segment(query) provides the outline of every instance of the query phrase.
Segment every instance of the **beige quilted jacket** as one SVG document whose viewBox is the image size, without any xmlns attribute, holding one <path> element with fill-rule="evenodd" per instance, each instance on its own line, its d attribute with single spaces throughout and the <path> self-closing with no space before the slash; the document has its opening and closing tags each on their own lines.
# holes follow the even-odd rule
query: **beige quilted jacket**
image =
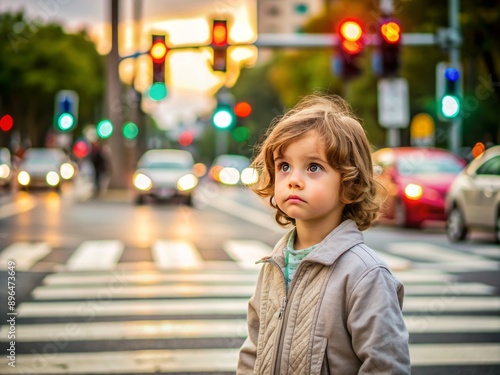
<svg viewBox="0 0 500 375">
<path fill-rule="evenodd" d="M 260 273 L 255 293 L 249 301 L 248 318 L 249 335 L 240 350 L 237 375 L 254 374 L 264 375 L 284 374 L 308 375 L 325 374 L 410 374 L 410 362 L 408 344 L 408 334 L 402 315 L 403 286 L 391 273 L 386 265 L 363 241 L 363 236 L 353 221 L 347 219 L 331 232 L 300 264 L 295 274 L 287 294 L 282 269 L 284 265 L 283 251 L 291 232 L 287 233 L 277 244 L 271 256 L 260 261 L 264 264 Z"/>
</svg>

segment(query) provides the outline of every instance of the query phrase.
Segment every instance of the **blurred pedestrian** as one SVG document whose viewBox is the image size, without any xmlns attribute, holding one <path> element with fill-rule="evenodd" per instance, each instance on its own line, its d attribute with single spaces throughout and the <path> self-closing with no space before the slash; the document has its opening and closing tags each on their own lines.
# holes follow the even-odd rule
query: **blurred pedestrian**
<svg viewBox="0 0 500 375">
<path fill-rule="evenodd" d="M 92 162 L 94 169 L 94 194 L 97 195 L 100 193 L 105 185 L 105 178 L 109 172 L 109 155 L 108 157 L 105 147 L 101 143 L 96 141 L 91 144 L 90 161 Z"/>
<path fill-rule="evenodd" d="M 290 225 L 294 227 L 277 243 L 271 255 L 257 262 L 263 264 L 255 291 L 249 302 L 248 315 L 248 337 L 240 350 L 237 374 L 394 374 L 410 374 L 410 364 L 407 329 L 402 316 L 403 286 L 393 275 L 386 264 L 374 251 L 364 244 L 362 231 L 370 227 L 377 217 L 381 201 L 378 186 L 373 177 L 370 147 L 363 128 L 353 115 L 347 103 L 340 98 L 314 95 L 305 98 L 270 128 L 253 164 L 260 172 L 260 180 L 252 189 L 259 195 L 269 199 L 271 206 L 276 209 L 276 221 L 283 226 Z"/>
</svg>

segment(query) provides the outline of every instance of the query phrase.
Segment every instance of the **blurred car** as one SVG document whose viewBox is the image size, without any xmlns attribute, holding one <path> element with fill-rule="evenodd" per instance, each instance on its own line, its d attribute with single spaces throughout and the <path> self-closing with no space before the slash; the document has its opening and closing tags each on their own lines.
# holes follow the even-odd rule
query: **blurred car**
<svg viewBox="0 0 500 375">
<path fill-rule="evenodd" d="M 11 154 L 8 148 L 0 147 L 0 187 L 7 189 L 11 187 L 12 182 L 13 178 L 13 168 L 11 158 Z"/>
<path fill-rule="evenodd" d="M 76 172 L 76 166 L 70 159 L 62 149 L 56 148 L 30 148 L 25 153 L 22 161 L 20 165 L 17 177 L 17 181 L 22 189 L 26 189 L 29 187 L 51 187 L 59 190 L 64 180 L 71 180 L 74 176 Z"/>
<path fill-rule="evenodd" d="M 442 221 L 446 220 L 445 199 L 450 186 L 454 179 L 466 165 L 465 161 L 449 151 L 435 148 L 398 147 L 396 148 L 384 148 L 377 151 L 372 154 L 375 178 L 383 185 L 387 192 L 387 198 L 382 212 L 385 218 L 393 219 L 397 226 L 401 226 L 419 228 L 425 220 L 435 220 Z"/>
<path fill-rule="evenodd" d="M 257 175 L 254 169 L 250 167 L 250 161 L 246 156 L 234 154 L 224 154 L 216 157 L 213 162 L 209 170 L 209 178 L 214 181 L 227 185 L 248 185 L 256 182 L 256 177 Z"/>
<path fill-rule="evenodd" d="M 193 174 L 194 164 L 194 159 L 192 155 L 189 151 L 168 149 L 157 149 L 147 151 L 142 155 L 138 163 L 137 168 L 133 176 L 133 184 L 136 196 L 134 201 L 138 204 L 144 204 L 147 197 L 159 200 L 163 200 L 172 199 L 178 197 L 182 198 L 188 206 L 192 204 L 192 195 L 193 189 L 198 185 L 198 178 Z"/>
<path fill-rule="evenodd" d="M 488 149 L 466 167 L 453 182 L 446 200 L 446 209 L 448 214 L 447 227 L 447 234 L 449 239 L 454 242 L 465 240 L 471 229 L 475 228 L 495 231 L 496 241 L 500 243 L 500 146 L 495 146 Z"/>
</svg>

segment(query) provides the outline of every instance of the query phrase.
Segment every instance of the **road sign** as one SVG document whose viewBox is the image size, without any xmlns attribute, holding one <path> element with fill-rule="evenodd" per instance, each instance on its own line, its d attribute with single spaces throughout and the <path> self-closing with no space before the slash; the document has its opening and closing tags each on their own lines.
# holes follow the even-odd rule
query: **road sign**
<svg viewBox="0 0 500 375">
<path fill-rule="evenodd" d="M 388 128 L 406 128 L 409 124 L 409 90 L 408 81 L 403 78 L 385 78 L 378 81 L 378 120 L 381 126 Z"/>
</svg>

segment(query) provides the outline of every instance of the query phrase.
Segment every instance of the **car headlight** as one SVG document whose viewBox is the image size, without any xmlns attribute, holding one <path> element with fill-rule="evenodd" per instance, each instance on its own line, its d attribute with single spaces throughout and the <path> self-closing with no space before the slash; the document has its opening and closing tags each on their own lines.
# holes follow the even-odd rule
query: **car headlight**
<svg viewBox="0 0 500 375">
<path fill-rule="evenodd" d="M 20 171 L 17 178 L 20 185 L 25 186 L 27 186 L 30 182 L 30 178 L 31 180 L 29 173 L 25 171 Z"/>
<path fill-rule="evenodd" d="M 54 171 L 51 171 L 47 173 L 46 177 L 46 181 L 48 185 L 53 186 L 57 186 L 60 182 L 60 177 L 58 173 Z"/>
<path fill-rule="evenodd" d="M 60 168 L 60 173 L 62 178 L 68 180 L 72 178 L 75 174 L 75 169 L 73 165 L 69 163 L 63 163 Z"/>
<path fill-rule="evenodd" d="M 411 200 L 416 200 L 420 199 L 423 193 L 423 189 L 420 185 L 414 184 L 409 184 L 405 187 L 404 192 L 406 197 Z"/>
<path fill-rule="evenodd" d="M 258 180 L 258 173 L 256 169 L 251 167 L 248 167 L 243 170 L 241 174 L 241 179 L 242 183 L 246 185 L 250 185 L 255 184 Z"/>
<path fill-rule="evenodd" d="M 197 177 L 192 174 L 188 174 L 183 176 L 177 181 L 177 189 L 181 191 L 185 191 L 193 189 L 196 185 L 197 185 L 198 181 Z"/>
<path fill-rule="evenodd" d="M 150 190 L 151 189 L 153 185 L 152 181 L 149 177 L 144 174 L 140 173 L 136 173 L 133 178 L 133 185 L 138 189 L 144 191 Z"/>
<path fill-rule="evenodd" d="M 240 174 L 238 170 L 236 168 L 228 167 L 224 167 L 220 172 L 220 181 L 224 184 L 230 185 L 234 185 L 237 184 L 240 178 Z"/>
<path fill-rule="evenodd" d="M 0 167 L 0 178 L 7 178 L 10 174 L 10 170 L 9 166 L 5 164 L 1 164 Z"/>
</svg>

